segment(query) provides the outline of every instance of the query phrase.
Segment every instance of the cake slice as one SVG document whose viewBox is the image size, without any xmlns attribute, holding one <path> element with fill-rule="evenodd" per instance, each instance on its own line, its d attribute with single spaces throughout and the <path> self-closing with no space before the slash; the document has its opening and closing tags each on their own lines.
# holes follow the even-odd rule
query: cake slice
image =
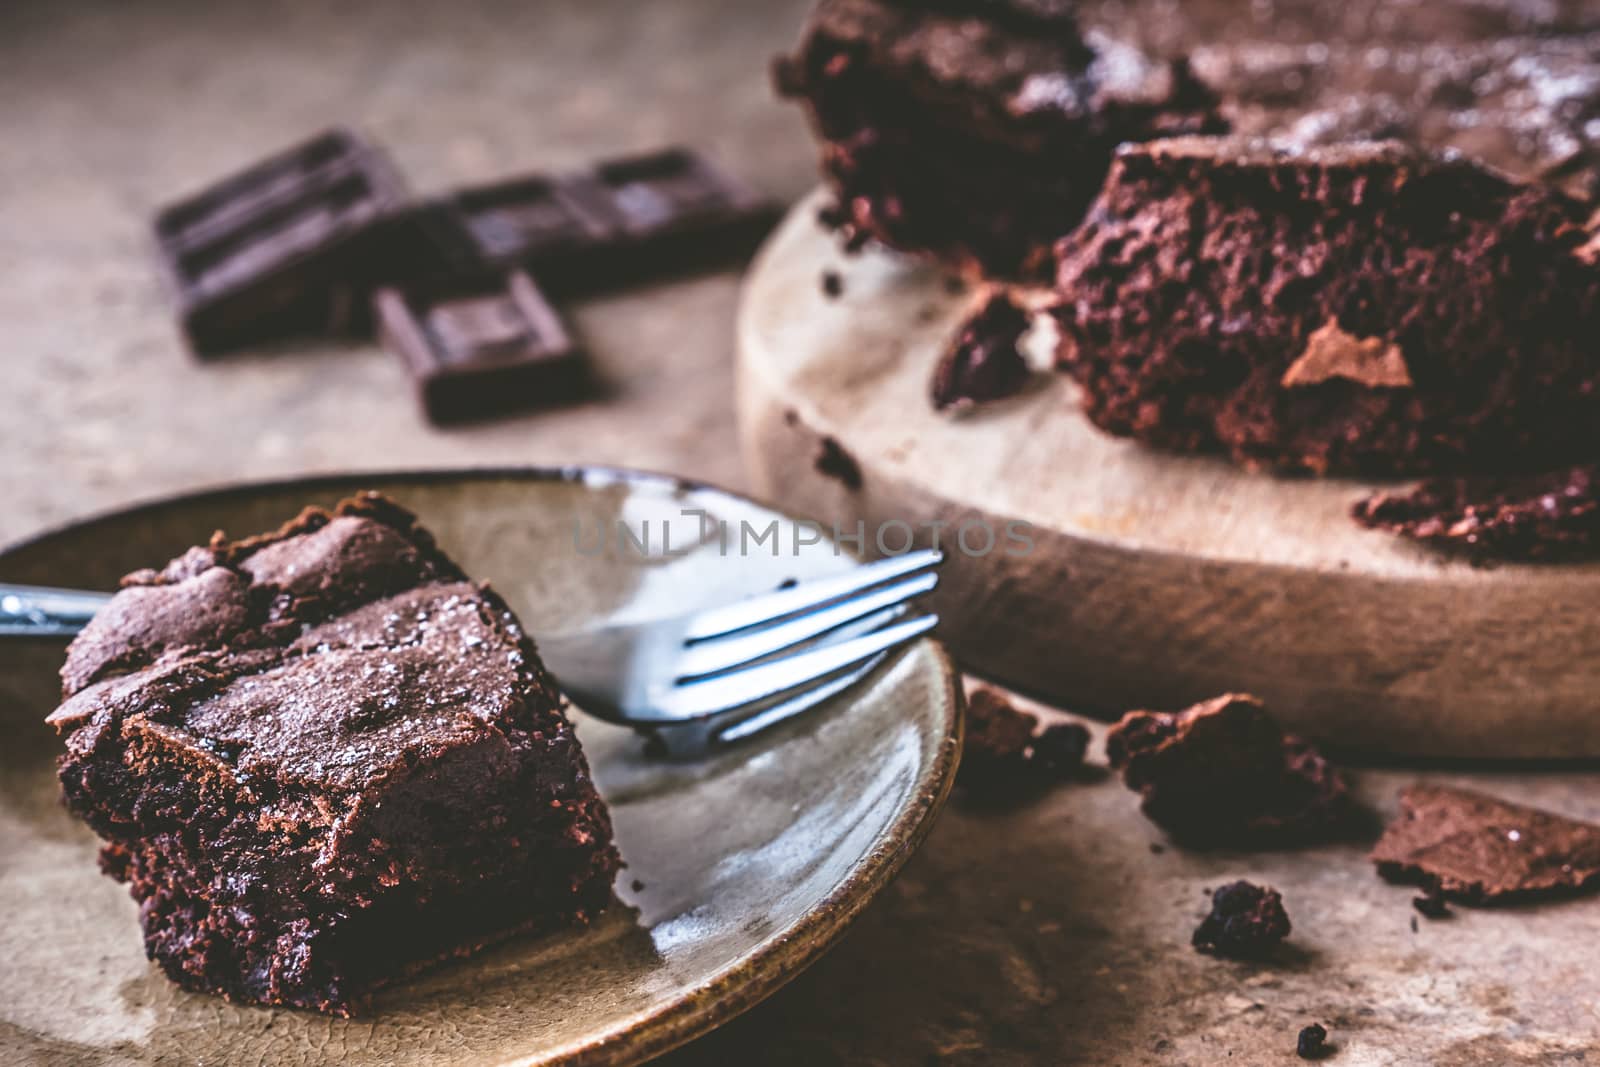
<svg viewBox="0 0 1600 1067">
<path fill-rule="evenodd" d="M 618 863 L 609 820 L 556 687 L 512 612 L 489 588 L 466 579 L 407 511 L 370 493 L 327 511 L 311 507 L 275 533 L 193 549 L 158 571 L 137 571 L 70 648 L 63 672 L 65 701 L 48 719 L 67 739 L 58 770 L 68 807 L 103 837 L 102 868 L 129 886 L 139 905 L 147 952 L 179 984 L 236 1000 L 350 1014 L 373 989 L 445 957 L 463 955 L 516 932 L 585 922 L 608 903 Z"/>
<path fill-rule="evenodd" d="M 795 55 L 779 61 L 775 72 L 779 92 L 803 102 L 822 145 L 823 170 L 838 203 L 826 218 L 853 243 L 870 238 L 970 273 L 1046 281 L 1052 242 L 1076 225 L 1101 184 L 1117 143 L 1223 129 L 1211 95 L 1192 77 L 1185 62 L 1157 58 L 1098 33 L 1080 33 L 1073 6 L 1056 0 L 940 0 L 930 4 L 897 0 L 820 0 Z"/>
<path fill-rule="evenodd" d="M 1296 149 L 1252 140 L 1192 137 L 1124 146 L 1086 223 L 1058 245 L 1060 364 L 1080 382 L 1086 414 L 1101 429 L 1175 450 L 1223 450 L 1244 466 L 1323 474 L 1379 475 L 1542 470 L 1600 454 L 1600 278 L 1582 204 L 1549 187 L 1515 182 L 1459 156 L 1434 156 L 1391 141 Z"/>
</svg>

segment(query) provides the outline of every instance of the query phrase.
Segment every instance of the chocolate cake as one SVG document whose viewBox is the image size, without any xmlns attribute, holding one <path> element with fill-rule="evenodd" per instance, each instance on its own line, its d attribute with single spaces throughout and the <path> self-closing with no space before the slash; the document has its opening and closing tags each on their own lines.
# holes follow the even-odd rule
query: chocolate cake
<svg viewBox="0 0 1600 1067">
<path fill-rule="evenodd" d="M 1540 469 L 1600 452 L 1600 272 L 1585 252 L 1587 209 L 1553 189 L 1514 182 L 1460 157 L 1434 157 L 1391 141 L 1295 150 L 1239 139 L 1181 138 L 1123 147 L 1086 222 L 1059 245 L 1061 366 L 1078 379 L 1088 417 L 1106 431 L 1182 451 L 1224 450 L 1243 465 L 1292 471 L 1380 474 L 1453 470 Z"/>
<path fill-rule="evenodd" d="M 1477 905 L 1573 894 L 1600 886 L 1600 826 L 1509 802 L 1481 793 L 1453 787 L 1417 784 L 1401 791 L 1399 817 L 1387 827 L 1370 855 L 1380 874 L 1391 881 L 1421 885 L 1436 897 Z"/>
<path fill-rule="evenodd" d="M 973 0 L 915 4 L 878 0 L 822 0 L 812 16 L 796 54 L 777 63 L 779 92 L 801 100 L 823 145 L 823 171 L 838 201 L 829 218 L 851 241 L 870 237 L 892 247 L 997 277 L 1048 278 L 1050 243 L 1076 225 L 1098 189 L 1117 143 L 1223 129 L 1211 97 L 1191 75 L 1185 63 L 1154 58 L 1104 35 L 1079 33 L 1068 4 L 1038 0 Z"/>
<path fill-rule="evenodd" d="M 1404 33 L 1412 27 L 1404 21 L 1387 33 L 1373 32 L 1310 42 L 1212 40 L 1194 50 L 1194 73 L 1217 94 L 1234 133 L 1274 138 L 1303 146 L 1392 138 L 1429 150 L 1454 149 L 1520 179 L 1549 181 L 1586 200 L 1600 193 L 1600 33 L 1580 33 L 1558 36 L 1482 36 L 1459 17 L 1453 31 L 1463 39 L 1447 44 L 1434 37 Z M 1424 5 L 1446 15 L 1461 4 Z"/>
<path fill-rule="evenodd" d="M 605 806 L 596 792 L 559 692 L 511 611 L 490 589 L 467 580 L 408 512 L 374 494 L 325 510 L 310 508 L 276 532 L 235 542 L 218 535 L 158 570 L 137 571 L 71 647 L 62 673 L 66 700 L 48 719 L 67 739 L 58 772 L 68 806 L 103 838 L 102 868 L 127 884 L 138 903 L 147 952 L 177 983 L 233 999 L 348 1014 L 374 989 L 434 961 L 465 954 L 517 932 L 584 922 L 607 904 L 618 863 Z"/>
<path fill-rule="evenodd" d="M 1593 556 L 1600 548 L 1600 465 L 1588 463 L 1540 474 L 1500 478 L 1470 477 L 1431 480 L 1410 491 L 1379 493 L 1359 501 L 1352 511 L 1356 519 L 1365 526 L 1398 534 L 1442 550 L 1481 560 L 1567 560 Z"/>
<path fill-rule="evenodd" d="M 1181 843 L 1195 847 L 1297 844 L 1327 838 L 1345 826 L 1352 813 L 1346 786 L 1338 772 L 1306 741 L 1283 732 L 1257 699 L 1245 694 L 1226 694 L 1177 713 L 1131 711 L 1113 727 L 1106 741 L 1111 768 L 1122 771 L 1125 785 L 1141 794 L 1143 813 Z"/>
</svg>

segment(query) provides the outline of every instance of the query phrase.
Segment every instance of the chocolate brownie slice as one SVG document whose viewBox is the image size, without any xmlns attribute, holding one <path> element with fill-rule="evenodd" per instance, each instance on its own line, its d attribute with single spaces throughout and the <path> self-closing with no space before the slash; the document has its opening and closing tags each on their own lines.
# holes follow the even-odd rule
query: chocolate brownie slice
<svg viewBox="0 0 1600 1067">
<path fill-rule="evenodd" d="M 1574 894 L 1600 885 L 1600 826 L 1509 802 L 1474 791 L 1446 786 L 1417 784 L 1400 792 L 1400 816 L 1387 827 L 1369 856 L 1387 880 L 1423 886 L 1437 896 L 1476 905 L 1524 899 Z"/>
<path fill-rule="evenodd" d="M 1086 414 L 1109 432 L 1184 451 L 1221 449 L 1246 466 L 1321 473 L 1421 473 L 1459 468 L 1483 471 L 1540 469 L 1600 453 L 1600 273 L 1586 250 L 1586 211 L 1578 202 L 1545 187 L 1519 184 L 1457 157 L 1434 157 L 1391 142 L 1296 150 L 1236 139 L 1182 138 L 1123 148 L 1086 223 L 1059 245 L 1060 364 L 1082 384 Z"/>
<path fill-rule="evenodd" d="M 104 838 L 102 869 L 128 884 L 139 905 L 147 952 L 179 984 L 232 999 L 349 1014 L 373 989 L 437 960 L 466 954 L 515 932 L 585 921 L 607 904 L 617 867 L 608 813 L 595 789 L 559 692 L 511 611 L 489 588 L 467 580 L 406 511 L 373 494 L 345 501 L 332 512 L 311 508 L 274 533 L 235 542 L 218 536 L 157 571 L 138 571 L 71 647 L 63 674 L 66 700 L 48 719 L 67 739 L 59 770 L 67 805 Z"/>
<path fill-rule="evenodd" d="M 870 237 L 903 251 L 925 254 L 960 268 L 1006 277 L 1047 278 L 1050 243 L 1076 225 L 1100 185 L 1117 143 L 1223 129 L 1209 94 L 1192 78 L 1185 63 L 1160 60 L 1098 34 L 1080 35 L 1064 4 L 991 0 L 914 5 L 877 0 L 821 0 L 794 57 L 780 60 L 776 70 L 779 92 L 801 100 L 823 145 L 823 169 L 839 205 L 827 218 L 855 242 Z"/>
<path fill-rule="evenodd" d="M 1440 549 L 1482 560 L 1575 560 L 1600 554 L 1600 464 L 1588 463 L 1534 475 L 1500 478 L 1469 477 L 1431 480 L 1408 492 L 1375 494 L 1356 503 L 1352 514 L 1362 525 L 1394 533 Z"/>
<path fill-rule="evenodd" d="M 1296 44 L 1273 41 L 1211 40 L 1193 52 L 1194 73 L 1216 92 L 1235 133 L 1279 139 L 1306 146 L 1356 140 L 1395 139 L 1432 150 L 1454 149 L 1520 179 L 1550 181 L 1587 200 L 1600 193 L 1600 39 L 1599 33 L 1546 37 L 1495 37 L 1442 47 L 1434 39 L 1396 40 L 1381 34 Z"/>
</svg>

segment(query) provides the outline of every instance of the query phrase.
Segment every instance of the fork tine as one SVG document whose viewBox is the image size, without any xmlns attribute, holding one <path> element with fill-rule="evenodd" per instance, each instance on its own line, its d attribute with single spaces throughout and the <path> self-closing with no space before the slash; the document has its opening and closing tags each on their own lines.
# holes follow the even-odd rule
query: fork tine
<svg viewBox="0 0 1600 1067">
<path fill-rule="evenodd" d="M 754 666 L 709 678 L 686 682 L 676 686 L 656 700 L 655 721 L 687 720 L 736 708 L 774 697 L 834 673 L 915 638 L 935 627 L 938 616 L 926 615 L 895 624 L 868 635 L 787 656 Z"/>
<path fill-rule="evenodd" d="M 691 620 L 685 633 L 685 639 L 692 642 L 719 637 L 747 628 L 773 622 L 783 617 L 936 565 L 943 560 L 943 554 L 936 550 L 924 550 L 894 557 L 857 567 L 841 575 L 805 581 L 793 587 L 699 613 Z"/>
<path fill-rule="evenodd" d="M 717 743 L 726 744 L 737 742 L 801 713 L 853 686 L 880 664 L 888 652 L 880 652 L 864 662 L 833 678 L 737 722 L 714 730 L 712 736 Z"/>
<path fill-rule="evenodd" d="M 679 678 L 698 677 L 734 668 L 771 655 L 831 631 L 846 623 L 931 592 L 939 582 L 937 573 L 924 573 L 811 612 L 773 626 L 745 631 L 721 638 L 704 640 L 689 647 L 680 658 L 677 668 Z"/>
</svg>

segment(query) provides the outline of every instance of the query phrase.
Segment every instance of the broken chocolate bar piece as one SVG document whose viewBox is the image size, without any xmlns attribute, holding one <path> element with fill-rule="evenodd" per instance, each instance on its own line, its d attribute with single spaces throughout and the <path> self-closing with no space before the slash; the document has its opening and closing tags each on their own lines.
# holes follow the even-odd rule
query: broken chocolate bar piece
<svg viewBox="0 0 1600 1067">
<path fill-rule="evenodd" d="M 572 180 L 536 175 L 459 191 L 452 200 L 482 258 L 492 263 L 520 267 L 547 278 L 547 284 L 567 289 L 594 283 L 603 264 L 600 252 L 615 246 L 621 236 L 615 222 L 588 197 L 579 196 Z"/>
<path fill-rule="evenodd" d="M 408 194 L 397 170 L 381 151 L 349 131 L 334 129 L 269 158 L 159 212 L 155 224 L 156 242 L 194 352 L 207 357 L 245 343 L 292 335 L 343 329 L 363 312 L 348 282 L 360 275 L 359 264 L 371 253 L 366 244 L 377 223 L 406 207 Z"/>
<path fill-rule="evenodd" d="M 449 423 L 573 399 L 587 384 L 587 368 L 580 351 L 559 317 L 525 272 L 514 272 L 507 277 L 469 282 L 457 279 L 441 285 L 383 289 L 374 297 L 382 343 L 403 358 L 414 378 L 427 416 L 436 423 Z"/>
<path fill-rule="evenodd" d="M 1600 827 L 1465 789 L 1417 784 L 1400 792 L 1400 816 L 1389 825 L 1369 856 L 1380 874 L 1389 881 L 1420 885 L 1436 896 L 1475 905 L 1576 893 L 1600 885 Z"/>
<path fill-rule="evenodd" d="M 530 270 L 552 294 L 584 293 L 643 278 L 666 269 L 689 269 L 750 252 L 778 216 L 778 207 L 689 149 L 675 148 L 602 163 L 590 170 L 559 176 L 536 175 L 458 192 L 453 200 L 482 257 L 493 264 Z"/>
<path fill-rule="evenodd" d="M 1306 741 L 1284 733 L 1253 696 L 1229 693 L 1176 714 L 1142 711 L 1128 712 L 1107 737 L 1107 756 L 1112 767 L 1122 771 L 1125 785 L 1142 794 L 1142 812 L 1179 842 L 1196 847 L 1298 843 L 1325 838 L 1345 824 L 1351 814 L 1347 790 L 1339 773 Z"/>
<path fill-rule="evenodd" d="M 1261 958 L 1291 933 L 1291 924 L 1278 891 L 1270 887 L 1261 887 L 1242 880 L 1217 888 L 1212 896 L 1212 909 L 1192 934 L 1192 945 L 1201 952 L 1231 958 L 1244 959 Z"/>
<path fill-rule="evenodd" d="M 1358 502 L 1351 513 L 1359 524 L 1403 536 L 1438 549 L 1480 560 L 1576 560 L 1600 553 L 1600 464 L 1588 463 L 1534 475 L 1433 479 L 1408 492 L 1374 494 Z"/>
<path fill-rule="evenodd" d="M 938 364 L 931 385 L 931 396 L 935 410 L 963 409 L 1016 394 L 1026 385 L 1032 373 L 1019 345 L 1030 326 L 1029 314 L 1002 286 L 981 290 Z"/>
</svg>

